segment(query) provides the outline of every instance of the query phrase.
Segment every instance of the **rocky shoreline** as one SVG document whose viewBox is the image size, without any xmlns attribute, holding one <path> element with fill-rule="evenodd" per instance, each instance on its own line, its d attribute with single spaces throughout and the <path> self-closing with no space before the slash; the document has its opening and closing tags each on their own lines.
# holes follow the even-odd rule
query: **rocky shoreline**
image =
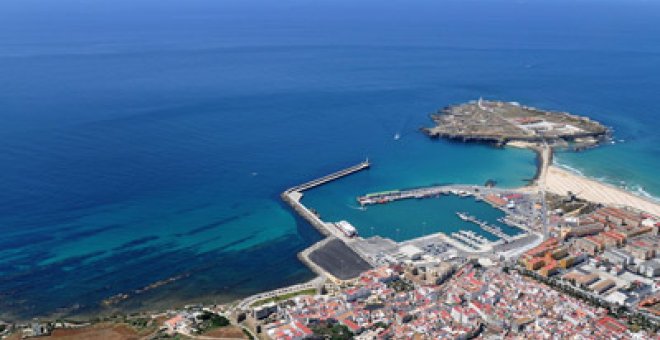
<svg viewBox="0 0 660 340">
<path fill-rule="evenodd" d="M 546 143 L 554 147 L 563 147 L 578 150 L 596 146 L 609 139 L 610 129 L 600 123 L 584 117 L 562 112 L 545 111 L 535 108 L 524 106 L 514 102 L 490 101 L 480 100 L 457 105 L 448 106 L 436 113 L 431 115 L 431 119 L 436 123 L 436 127 L 425 127 L 421 129 L 426 135 L 432 138 L 441 138 L 463 142 L 472 142 L 489 144 L 501 147 L 511 142 L 540 143 Z"/>
</svg>

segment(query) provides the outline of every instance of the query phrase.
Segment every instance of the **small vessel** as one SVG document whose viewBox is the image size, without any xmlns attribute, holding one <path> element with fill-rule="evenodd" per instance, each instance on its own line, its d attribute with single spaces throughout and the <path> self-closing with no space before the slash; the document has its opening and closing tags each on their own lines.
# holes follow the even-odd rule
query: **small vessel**
<svg viewBox="0 0 660 340">
<path fill-rule="evenodd" d="M 400 139 L 400 137 L 401 137 L 399 133 L 397 132 L 394 136 L 394 140 L 396 141 Z"/>
</svg>

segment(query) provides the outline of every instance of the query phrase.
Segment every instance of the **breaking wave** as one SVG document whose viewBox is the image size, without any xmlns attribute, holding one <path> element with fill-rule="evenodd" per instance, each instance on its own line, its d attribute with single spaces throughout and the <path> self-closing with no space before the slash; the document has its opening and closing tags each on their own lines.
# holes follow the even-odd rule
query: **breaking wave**
<svg viewBox="0 0 660 340">
<path fill-rule="evenodd" d="M 649 199 L 655 202 L 660 203 L 660 197 L 655 196 L 650 193 L 644 189 L 642 185 L 633 183 L 629 183 L 624 180 L 614 180 L 610 178 L 606 177 L 598 177 L 588 176 L 584 174 L 584 172 L 574 167 L 568 165 L 564 163 L 560 163 L 555 159 L 553 164 L 563 169 L 584 177 L 617 187 L 627 191 L 637 196 Z"/>
</svg>

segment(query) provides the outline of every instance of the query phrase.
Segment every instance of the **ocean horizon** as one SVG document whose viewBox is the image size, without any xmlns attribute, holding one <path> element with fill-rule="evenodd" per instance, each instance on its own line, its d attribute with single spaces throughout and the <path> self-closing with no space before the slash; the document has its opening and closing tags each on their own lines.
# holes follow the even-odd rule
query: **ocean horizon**
<svg viewBox="0 0 660 340">
<path fill-rule="evenodd" d="M 613 128 L 613 143 L 581 152 L 559 152 L 554 160 L 564 167 L 656 200 L 660 197 L 660 142 L 657 93 L 660 87 L 660 3 L 649 1 L 509 1 L 501 0 L 393 2 L 303 1 L 123 1 L 99 3 L 64 0 L 55 3 L 9 0 L 0 5 L 0 207 L 0 318 L 23 319 L 47 316 L 82 317 L 106 313 L 152 309 L 193 302 L 226 302 L 255 293 L 308 280 L 315 275 L 299 261 L 296 254 L 321 238 L 320 234 L 280 201 L 282 190 L 370 158 L 373 168 L 305 193 L 303 201 L 331 220 L 348 219 L 362 234 L 404 239 L 462 227 L 452 214 L 457 206 L 494 219 L 497 213 L 465 199 L 409 202 L 362 211 L 355 210 L 355 197 L 366 193 L 444 183 L 481 184 L 493 179 L 501 187 L 524 186 L 536 173 L 536 159 L 533 151 L 429 139 L 419 129 L 434 124 L 428 116 L 445 106 L 477 99 L 512 101 L 531 106 L 588 116 Z M 124 292 L 131 296 L 122 302 L 103 305 L 103 301 Z M 170 278 L 173 282 L 139 294 L 135 291 Z"/>
</svg>

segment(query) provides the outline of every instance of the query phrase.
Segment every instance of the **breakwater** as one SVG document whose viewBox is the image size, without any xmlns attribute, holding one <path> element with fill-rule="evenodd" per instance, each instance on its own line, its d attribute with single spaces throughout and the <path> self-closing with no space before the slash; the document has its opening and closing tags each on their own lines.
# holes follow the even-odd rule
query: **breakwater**
<svg viewBox="0 0 660 340">
<path fill-rule="evenodd" d="M 290 206 L 302 217 L 306 220 L 322 234 L 326 236 L 333 236 L 342 237 L 341 232 L 336 228 L 330 226 L 319 217 L 318 213 L 311 210 L 301 203 L 303 195 L 303 191 L 311 189 L 360 171 L 370 168 L 371 164 L 366 160 L 357 164 L 322 177 L 293 187 L 286 190 L 281 194 L 281 198 Z"/>
<path fill-rule="evenodd" d="M 364 271 L 373 267 L 368 259 L 352 248 L 349 235 L 345 235 L 334 223 L 322 221 L 318 213 L 302 204 L 303 191 L 311 189 L 341 178 L 370 168 L 370 162 L 366 160 L 357 164 L 311 181 L 293 187 L 284 191 L 281 195 L 282 199 L 315 228 L 326 237 L 298 254 L 298 258 L 314 272 L 335 282 L 354 278 Z"/>
</svg>

